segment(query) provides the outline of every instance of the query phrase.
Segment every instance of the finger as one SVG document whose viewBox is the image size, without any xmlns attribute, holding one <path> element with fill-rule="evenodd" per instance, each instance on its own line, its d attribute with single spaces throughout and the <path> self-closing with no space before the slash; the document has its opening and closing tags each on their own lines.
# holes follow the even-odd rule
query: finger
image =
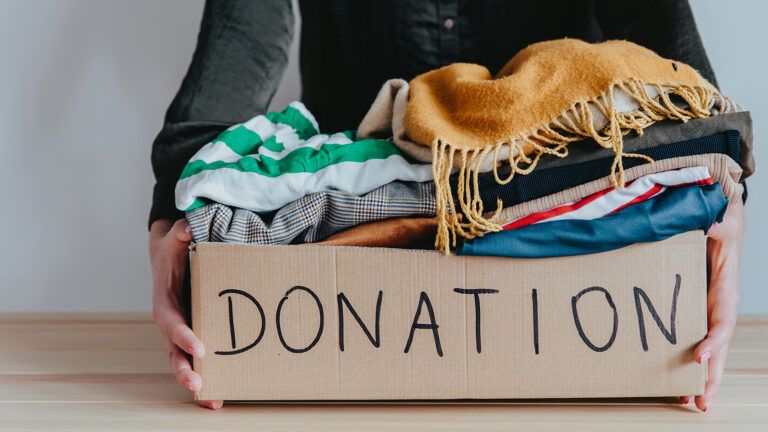
<svg viewBox="0 0 768 432">
<path fill-rule="evenodd" d="M 686 405 L 690 403 L 692 398 L 692 396 L 681 396 L 679 399 L 682 404 Z"/>
<path fill-rule="evenodd" d="M 710 379 L 709 378 L 705 390 L 705 398 L 708 405 L 713 400 L 719 390 L 723 375 L 727 357 L 728 347 L 726 346 L 725 348 L 711 359 L 709 363 Z"/>
<path fill-rule="evenodd" d="M 698 363 L 703 364 L 712 357 L 714 353 L 718 352 L 724 348 L 728 343 L 732 335 L 735 324 L 728 320 L 714 321 L 709 331 L 707 337 L 694 349 L 694 357 Z"/>
<path fill-rule="evenodd" d="M 708 229 L 706 234 L 708 238 L 714 239 L 718 239 L 720 238 L 722 229 L 721 228 L 721 223 L 715 222 Z"/>
<path fill-rule="evenodd" d="M 221 400 L 208 400 L 206 401 L 196 401 L 197 404 L 202 407 L 213 410 L 217 410 L 223 407 L 223 401 Z"/>
<path fill-rule="evenodd" d="M 188 223 L 186 219 L 183 218 L 176 221 L 172 227 L 169 233 L 174 238 L 183 243 L 189 243 L 192 239 L 191 228 Z"/>
<path fill-rule="evenodd" d="M 170 300 L 159 298 L 155 300 L 156 304 L 153 313 L 154 317 L 164 336 L 174 344 L 190 355 L 197 358 L 202 358 L 205 354 L 205 348 L 202 342 L 188 326 L 184 317 L 181 312 L 170 304 Z"/>
<path fill-rule="evenodd" d="M 695 360 L 702 364 L 726 346 L 732 336 L 736 322 L 736 315 L 738 299 L 738 294 L 732 290 L 725 289 L 729 286 L 717 286 L 717 284 L 711 283 L 708 299 L 709 308 L 708 319 L 709 328 L 707 336 L 703 341 L 699 343 L 694 351 Z"/>
<path fill-rule="evenodd" d="M 196 358 L 202 358 L 205 354 L 205 349 L 204 345 L 188 326 L 184 321 L 180 314 L 174 313 L 175 317 L 171 318 L 173 323 L 169 324 L 167 336 L 171 342 L 188 354 Z"/>
<path fill-rule="evenodd" d="M 706 385 L 704 395 L 696 396 L 695 403 L 698 409 L 704 412 L 706 412 L 718 391 L 722 378 L 727 352 L 727 347 L 715 355 L 709 360 L 708 369 L 708 380 Z"/>
<path fill-rule="evenodd" d="M 171 365 L 175 375 L 177 382 L 191 391 L 195 392 L 200 390 L 202 387 L 202 380 L 200 376 L 192 370 L 192 366 L 186 356 L 177 346 L 169 345 L 169 353 Z"/>
</svg>

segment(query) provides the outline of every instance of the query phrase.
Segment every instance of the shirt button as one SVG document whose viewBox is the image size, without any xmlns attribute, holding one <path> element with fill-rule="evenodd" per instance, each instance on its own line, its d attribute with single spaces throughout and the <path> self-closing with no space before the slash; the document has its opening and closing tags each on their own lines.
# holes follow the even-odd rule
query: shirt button
<svg viewBox="0 0 768 432">
<path fill-rule="evenodd" d="M 443 22 L 443 25 L 446 30 L 451 30 L 454 26 L 455 23 L 453 19 L 449 18 Z"/>
</svg>

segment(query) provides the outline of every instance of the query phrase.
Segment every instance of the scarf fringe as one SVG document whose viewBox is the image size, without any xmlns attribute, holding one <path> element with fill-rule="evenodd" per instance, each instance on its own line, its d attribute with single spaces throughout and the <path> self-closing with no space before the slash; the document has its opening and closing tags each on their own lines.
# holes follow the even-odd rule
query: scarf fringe
<svg viewBox="0 0 768 432">
<path fill-rule="evenodd" d="M 623 188 L 625 183 L 623 157 L 639 158 L 653 163 L 651 157 L 623 151 L 623 136 L 633 131 L 642 136 L 643 129 L 661 120 L 672 119 L 686 122 L 692 118 L 709 117 L 711 107 L 717 106 L 718 111 L 727 111 L 731 103 L 713 88 L 686 85 L 648 84 L 636 79 L 614 82 L 606 92 L 591 100 L 577 102 L 550 123 L 525 134 L 509 137 L 504 141 L 482 149 L 461 149 L 438 138 L 432 145 L 433 155 L 433 172 L 436 190 L 438 230 L 435 245 L 436 249 L 448 253 L 451 247 L 456 248 L 457 235 L 468 240 L 503 228 L 496 221 L 503 207 L 502 200 L 497 200 L 497 209 L 489 214 L 485 211 L 480 195 L 478 176 L 483 161 L 492 153 L 494 178 L 501 185 L 509 183 L 516 174 L 523 175 L 531 173 L 544 153 L 565 159 L 568 154 L 568 144 L 590 137 L 602 147 L 612 149 L 615 154 L 610 173 L 611 182 L 614 187 Z M 613 90 L 621 90 L 638 104 L 639 108 L 630 112 L 617 112 Z M 459 162 L 457 193 L 459 213 L 451 191 L 450 178 L 455 162 Z M 591 105 L 607 119 L 608 123 L 602 130 L 595 130 Z M 498 169 L 503 163 L 512 167 L 508 178 L 500 178 Z M 509 157 L 501 162 L 498 153 L 505 146 L 509 147 Z M 659 94 L 651 97 L 646 87 L 654 88 Z M 676 105 L 671 96 L 679 98 L 682 102 Z M 524 154 L 526 147 L 534 150 L 528 155 Z"/>
</svg>

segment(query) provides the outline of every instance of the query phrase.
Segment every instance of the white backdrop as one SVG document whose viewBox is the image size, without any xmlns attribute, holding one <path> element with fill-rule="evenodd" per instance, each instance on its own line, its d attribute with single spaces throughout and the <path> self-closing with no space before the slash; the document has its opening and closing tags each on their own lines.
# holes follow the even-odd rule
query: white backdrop
<svg viewBox="0 0 768 432">
<path fill-rule="evenodd" d="M 151 142 L 161 126 L 163 114 L 178 87 L 193 52 L 203 1 L 197 0 L 0 0 L 0 184 L 2 240 L 0 252 L 1 311 L 147 311 L 151 308 L 146 222 L 153 182 L 149 159 Z M 763 41 L 768 40 L 764 18 L 768 13 L 768 3 L 760 0 L 724 2 L 692 0 L 694 11 L 722 90 L 750 109 L 755 120 L 758 172 L 750 181 L 750 198 L 747 206 L 748 230 L 742 273 L 742 313 L 768 313 L 768 294 L 762 272 L 768 264 L 765 249 L 768 242 L 768 224 L 761 223 L 768 210 L 768 161 L 761 150 L 761 132 L 767 127 L 768 101 L 764 75 L 768 67 Z M 279 108 L 300 95 L 297 65 L 297 52 L 295 42 L 289 68 L 272 106 Z"/>
</svg>

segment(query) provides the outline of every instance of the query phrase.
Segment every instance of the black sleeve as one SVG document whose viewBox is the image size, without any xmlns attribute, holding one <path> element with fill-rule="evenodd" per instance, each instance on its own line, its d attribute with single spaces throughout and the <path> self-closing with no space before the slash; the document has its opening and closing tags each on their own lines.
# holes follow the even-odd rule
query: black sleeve
<svg viewBox="0 0 768 432">
<path fill-rule="evenodd" d="M 707 56 L 689 4 L 687 0 L 599 0 L 595 7 L 597 19 L 605 39 L 626 39 L 650 49 L 663 57 L 680 61 L 689 65 L 695 69 L 713 85 L 717 86 L 716 78 Z"/>
<path fill-rule="evenodd" d="M 148 225 L 161 218 L 178 219 L 184 214 L 176 209 L 174 203 L 174 189 L 183 167 L 195 152 L 229 126 L 265 112 L 279 84 L 288 61 L 288 51 L 293 36 L 294 18 L 291 0 L 207 0 L 205 6 L 196 47 L 193 58 L 179 90 L 166 113 L 163 127 L 153 143 L 151 161 L 156 180 Z"/>
<path fill-rule="evenodd" d="M 663 57 L 680 61 L 691 66 L 712 84 L 718 87 L 715 75 L 706 53 L 694 19 L 693 13 L 687 0 L 648 0 L 644 1 L 612 0 L 600 0 L 596 5 L 596 15 L 605 39 L 626 39 L 650 49 Z M 747 183 L 742 180 L 744 187 L 743 202 L 747 199 Z"/>
</svg>

